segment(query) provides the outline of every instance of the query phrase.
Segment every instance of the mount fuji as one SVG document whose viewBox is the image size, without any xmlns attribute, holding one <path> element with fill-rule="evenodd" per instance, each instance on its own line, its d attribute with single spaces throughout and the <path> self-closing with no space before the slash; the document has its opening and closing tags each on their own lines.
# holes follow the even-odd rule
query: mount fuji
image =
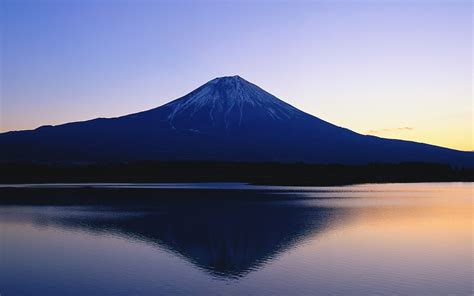
<svg viewBox="0 0 474 296">
<path fill-rule="evenodd" d="M 0 133 L 0 162 L 59 162 L 70 163 L 93 162 L 121 162 L 147 160 L 167 161 L 273 162 L 298 162 L 328 164 L 352 164 L 418 162 L 444 163 L 460 167 L 474 167 L 474 153 L 454 150 L 420 143 L 362 135 L 345 128 L 339 127 L 302 111 L 288 104 L 255 85 L 238 76 L 213 79 L 185 96 L 151 110 L 115 118 L 102 118 L 53 126 L 43 126 L 34 130 Z"/>
</svg>

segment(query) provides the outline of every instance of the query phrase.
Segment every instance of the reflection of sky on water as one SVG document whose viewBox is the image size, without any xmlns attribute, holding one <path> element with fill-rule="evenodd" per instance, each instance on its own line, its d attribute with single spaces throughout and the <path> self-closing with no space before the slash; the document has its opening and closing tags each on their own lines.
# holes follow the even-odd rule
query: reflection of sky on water
<svg viewBox="0 0 474 296">
<path fill-rule="evenodd" d="M 158 204 L 137 203 L 120 206 L 101 205 L 63 206 L 0 206 L 1 263 L 0 268 L 2 289 L 16 295 L 29 294 L 34 290 L 41 294 L 113 295 L 170 293 L 177 294 L 286 294 L 292 291 L 295 295 L 308 294 L 317 289 L 323 293 L 362 295 L 369 294 L 466 295 L 471 291 L 472 249 L 472 184 L 450 184 L 446 186 L 423 184 L 409 184 L 403 192 L 403 185 L 365 185 L 364 189 L 356 188 L 350 193 L 344 188 L 334 189 L 335 197 L 322 197 L 320 192 L 289 193 L 276 201 L 258 198 L 263 192 L 247 192 L 246 200 L 214 200 L 177 202 L 164 199 Z M 301 193 L 305 198 L 296 198 Z"/>
</svg>

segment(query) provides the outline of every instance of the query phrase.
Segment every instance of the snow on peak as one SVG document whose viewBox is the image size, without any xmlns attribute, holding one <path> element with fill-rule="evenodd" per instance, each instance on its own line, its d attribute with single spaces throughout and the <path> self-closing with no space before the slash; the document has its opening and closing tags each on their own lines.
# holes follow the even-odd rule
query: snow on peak
<svg viewBox="0 0 474 296">
<path fill-rule="evenodd" d="M 198 119 L 202 121 L 209 121 L 212 126 L 223 125 L 227 128 L 234 125 L 239 126 L 247 119 L 282 120 L 289 119 L 301 116 L 302 112 L 260 88 L 237 75 L 233 76 L 218 77 L 205 84 L 183 97 L 165 105 L 171 109 L 167 119 L 173 127 L 180 121 L 188 121 L 192 118 Z"/>
</svg>

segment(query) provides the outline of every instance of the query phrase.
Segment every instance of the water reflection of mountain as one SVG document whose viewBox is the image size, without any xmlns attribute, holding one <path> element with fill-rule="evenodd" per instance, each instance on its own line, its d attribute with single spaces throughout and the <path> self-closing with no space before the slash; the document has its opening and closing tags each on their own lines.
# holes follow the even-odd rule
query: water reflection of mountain
<svg viewBox="0 0 474 296">
<path fill-rule="evenodd" d="M 309 237 L 327 229 L 335 219 L 339 220 L 344 214 L 341 210 L 325 208 L 307 207 L 292 201 L 283 201 L 284 197 L 280 195 L 278 200 L 268 199 L 269 195 L 259 192 L 244 192 L 229 194 L 223 192 L 205 193 L 201 191 L 194 196 L 192 192 L 180 193 L 179 199 L 173 191 L 173 198 L 160 199 L 160 201 L 146 202 L 147 197 L 135 195 L 130 196 L 135 202 L 119 206 L 102 205 L 60 208 L 62 210 L 35 215 L 34 221 L 38 224 L 52 224 L 71 229 L 78 229 L 96 233 L 106 232 L 152 243 L 178 254 L 209 273 L 222 278 L 240 277 L 251 271 L 259 268 L 271 259 L 297 245 Z M 239 194 L 245 198 L 236 198 Z"/>
</svg>

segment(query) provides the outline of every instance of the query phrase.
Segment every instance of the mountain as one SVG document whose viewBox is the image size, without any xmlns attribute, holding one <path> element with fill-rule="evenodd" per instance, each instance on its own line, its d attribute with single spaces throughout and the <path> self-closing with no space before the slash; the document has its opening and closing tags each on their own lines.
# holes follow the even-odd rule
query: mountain
<svg viewBox="0 0 474 296">
<path fill-rule="evenodd" d="M 256 162 L 293 162 L 359 164 L 379 162 L 387 163 L 410 162 L 430 162 L 443 163 L 461 167 L 474 167 L 474 153 L 458 151 L 426 144 L 362 135 L 319 119 L 288 104 L 255 85 L 238 76 L 213 79 L 185 96 L 157 108 L 116 118 L 102 118 L 53 126 L 43 126 L 34 130 L 9 132 L 0 134 L 0 162 L 32 161 L 43 162 L 103 162 L 149 160 L 174 161 L 223 161 Z"/>
</svg>

